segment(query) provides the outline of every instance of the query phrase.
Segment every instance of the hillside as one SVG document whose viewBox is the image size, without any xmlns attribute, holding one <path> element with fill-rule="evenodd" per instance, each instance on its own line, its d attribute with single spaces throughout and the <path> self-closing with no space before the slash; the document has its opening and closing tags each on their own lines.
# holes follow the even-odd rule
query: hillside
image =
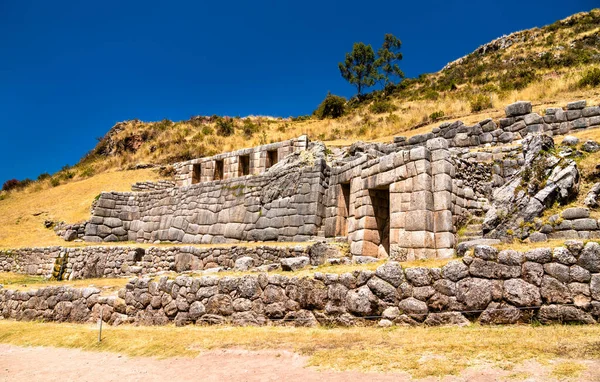
<svg viewBox="0 0 600 382">
<path fill-rule="evenodd" d="M 395 135 L 409 136 L 428 131 L 442 121 L 460 119 L 468 124 L 489 117 L 501 117 L 504 106 L 520 99 L 534 100 L 534 107 L 540 111 L 549 106 L 560 106 L 573 99 L 586 99 L 592 103 L 600 102 L 600 88 L 580 85 L 580 79 L 594 68 L 600 68 L 600 8 L 589 12 L 577 14 L 544 27 L 517 32 L 497 39 L 478 48 L 470 54 L 448 64 L 439 72 L 405 80 L 387 95 L 375 90 L 359 102 L 354 99 L 348 103 L 346 115 L 337 119 L 320 120 L 313 116 L 302 116 L 297 118 L 196 116 L 184 121 L 143 122 L 138 120 L 119 122 L 100 140 L 97 146 L 72 168 L 67 168 L 40 183 L 46 187 L 85 178 L 110 170 L 134 169 L 148 165 L 166 165 L 176 162 L 246 147 L 278 141 L 306 134 L 312 139 L 322 140 L 331 145 L 345 145 L 357 140 L 370 141 L 388 141 Z"/>
</svg>

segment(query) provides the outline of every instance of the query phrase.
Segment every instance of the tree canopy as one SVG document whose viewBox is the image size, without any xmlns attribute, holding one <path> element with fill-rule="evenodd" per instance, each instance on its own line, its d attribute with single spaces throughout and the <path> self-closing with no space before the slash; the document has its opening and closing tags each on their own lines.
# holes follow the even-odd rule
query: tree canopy
<svg viewBox="0 0 600 382">
<path fill-rule="evenodd" d="M 396 78 L 400 80 L 404 78 L 404 73 L 400 68 L 398 62 L 404 57 L 400 51 L 403 42 L 392 34 L 385 34 L 384 41 L 376 56 L 371 45 L 366 45 L 362 42 L 354 43 L 352 52 L 346 54 L 344 62 L 340 62 L 338 65 L 342 77 L 352 84 L 356 86 L 359 97 L 364 89 L 373 86 L 378 81 L 382 81 L 384 88 L 395 82 Z"/>
<path fill-rule="evenodd" d="M 339 69 L 342 76 L 345 79 L 350 83 L 356 86 L 359 95 L 362 94 L 363 89 L 374 85 L 379 76 L 375 62 L 375 54 L 371 46 L 360 42 L 354 44 L 352 52 L 346 54 L 345 61 L 338 64 Z"/>
</svg>

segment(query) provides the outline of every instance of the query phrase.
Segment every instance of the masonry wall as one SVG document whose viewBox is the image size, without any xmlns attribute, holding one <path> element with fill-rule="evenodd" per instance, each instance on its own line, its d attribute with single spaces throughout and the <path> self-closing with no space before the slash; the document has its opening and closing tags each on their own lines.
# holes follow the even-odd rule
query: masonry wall
<svg viewBox="0 0 600 382">
<path fill-rule="evenodd" d="M 325 236 L 348 236 L 352 254 L 379 257 L 389 257 L 399 260 L 452 257 L 455 239 L 452 218 L 453 205 L 452 198 L 452 177 L 453 167 L 445 139 L 429 140 L 427 147 L 419 147 L 394 153 L 370 160 L 363 156 L 340 167 L 332 168 L 329 188 L 325 199 L 326 211 Z M 345 201 L 344 187 L 349 188 L 349 200 Z"/>
<path fill-rule="evenodd" d="M 524 322 L 595 324 L 600 317 L 600 247 L 598 243 L 567 242 L 565 247 L 535 249 L 524 253 L 511 250 L 498 251 L 488 246 L 476 247 L 473 255 L 452 261 L 440 268 L 402 268 L 398 262 L 387 262 L 375 271 L 357 270 L 353 273 L 335 274 L 316 273 L 313 277 L 302 277 L 264 274 L 229 277 L 205 276 L 198 278 L 179 276 L 173 280 L 162 276 L 158 282 L 145 278 L 134 278 L 115 296 L 102 296 L 97 288 L 50 287 L 27 291 L 0 290 L 0 312 L 6 318 L 21 320 L 43 319 L 53 321 L 88 322 L 96 320 L 102 310 L 103 320 L 111 324 L 132 323 L 143 325 L 186 324 L 281 325 L 311 326 L 316 325 L 351 325 L 378 322 L 382 325 L 466 325 L 473 321 L 483 324 L 512 324 Z"/>
<path fill-rule="evenodd" d="M 177 187 L 188 186 L 198 182 L 209 182 L 215 180 L 215 161 L 223 161 L 223 170 L 222 179 L 227 180 L 239 177 L 239 156 L 249 156 L 249 175 L 257 175 L 263 173 L 273 164 L 269 162 L 268 152 L 276 150 L 279 161 L 292 153 L 302 151 L 308 149 L 308 137 L 304 135 L 298 138 L 280 142 L 225 153 L 209 157 L 196 159 L 184 162 L 173 164 L 176 172 L 175 178 Z M 194 181 L 194 165 L 200 166 L 200 177 Z"/>
<path fill-rule="evenodd" d="M 441 137 L 447 140 L 450 147 L 476 147 L 488 144 L 493 145 L 508 144 L 516 140 L 520 140 L 531 133 L 545 133 L 549 135 L 563 135 L 573 131 L 594 127 L 600 127 L 600 106 L 587 106 L 586 101 L 577 101 L 568 104 L 566 108 L 547 108 L 544 116 L 532 112 L 531 103 L 522 101 L 507 106 L 505 110 L 506 117 L 498 120 L 486 119 L 469 127 L 461 121 L 445 122 L 433 129 L 430 133 L 418 135 L 409 138 L 403 137 L 395 137 L 394 141 L 398 148 L 408 148 L 425 145 L 428 140 Z"/>
<path fill-rule="evenodd" d="M 241 241 L 306 241 L 317 234 L 324 216 L 322 198 L 328 183 L 328 171 L 324 159 L 316 158 L 310 163 L 292 166 L 280 166 L 260 175 L 243 177 L 227 180 L 201 183 L 177 188 L 140 193 L 114 192 L 102 193 L 86 227 L 84 240 L 93 242 L 108 241 L 128 241 L 146 242 L 165 241 L 189 243 L 233 243 Z"/>
<path fill-rule="evenodd" d="M 252 261 L 246 262 L 252 268 L 273 264 L 279 264 L 281 259 L 301 256 L 316 259 L 321 252 L 313 246 L 290 246 L 224 247 L 203 248 L 187 246 L 137 248 L 126 246 L 99 246 L 75 248 L 62 247 L 24 248 L 0 252 L 0 271 L 51 277 L 57 258 L 67 259 L 65 271 L 63 279 L 83 279 L 87 278 L 132 276 L 148 274 L 164 271 L 174 271 L 178 272 L 204 270 L 220 267 L 224 269 L 232 269 L 238 259 L 251 257 Z M 322 262 L 326 259 L 318 259 Z"/>
</svg>

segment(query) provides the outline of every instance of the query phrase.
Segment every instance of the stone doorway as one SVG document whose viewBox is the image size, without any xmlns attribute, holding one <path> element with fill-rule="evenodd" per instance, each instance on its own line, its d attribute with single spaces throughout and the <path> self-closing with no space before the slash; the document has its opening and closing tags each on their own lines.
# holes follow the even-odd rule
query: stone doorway
<svg viewBox="0 0 600 382">
<path fill-rule="evenodd" d="M 369 192 L 370 199 L 373 209 L 374 217 L 376 225 L 376 231 L 374 235 L 372 235 L 373 243 L 378 246 L 377 257 L 382 258 L 388 257 L 390 252 L 390 197 L 389 186 L 381 189 L 370 189 Z"/>
<path fill-rule="evenodd" d="M 339 212 L 340 219 L 338 219 L 338 226 L 336 231 L 336 236 L 348 236 L 348 219 L 350 215 L 350 183 L 341 183 L 340 186 L 339 198 L 338 202 Z"/>
</svg>

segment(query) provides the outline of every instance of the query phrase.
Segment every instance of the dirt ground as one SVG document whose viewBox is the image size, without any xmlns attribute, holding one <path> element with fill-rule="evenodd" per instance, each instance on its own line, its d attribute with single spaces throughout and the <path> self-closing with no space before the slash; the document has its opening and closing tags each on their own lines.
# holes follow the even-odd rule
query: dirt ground
<svg viewBox="0 0 600 382">
<path fill-rule="evenodd" d="M 306 367 L 307 358 L 288 351 L 266 351 L 222 350 L 207 352 L 195 358 L 174 358 L 168 359 L 142 358 L 131 358 L 112 353 L 89 352 L 73 349 L 38 347 L 19 347 L 11 345 L 0 345 L 0 381 L 86 381 L 90 382 L 105 381 L 142 381 L 146 382 L 172 380 L 180 382 L 189 381 L 307 381 L 379 381 L 411 381 L 410 375 L 403 373 L 394 374 L 324 371 Z M 507 371 L 483 365 L 467 369 L 459 376 L 446 376 L 441 381 L 488 381 L 511 380 L 550 381 L 549 368 L 534 362 L 528 362 L 517 368 Z M 592 362 L 587 365 L 589 370 L 576 379 L 589 381 L 600 380 L 600 362 Z M 440 379 L 431 377 L 421 381 L 439 381 Z"/>
</svg>

